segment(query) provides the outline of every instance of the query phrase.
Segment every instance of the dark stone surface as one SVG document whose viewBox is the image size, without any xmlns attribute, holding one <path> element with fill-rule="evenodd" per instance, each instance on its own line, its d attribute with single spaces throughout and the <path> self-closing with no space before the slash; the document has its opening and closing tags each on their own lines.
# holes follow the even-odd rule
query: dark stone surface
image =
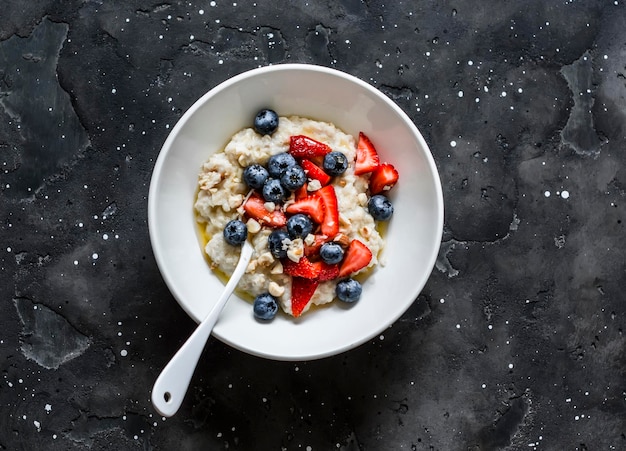
<svg viewBox="0 0 626 451">
<path fill-rule="evenodd" d="M 494 1 L 471 2 L 285 1 L 269 2 L 21 1 L 3 2 L 0 26 L 0 278 L 3 287 L 0 308 L 0 450 L 196 450 L 200 449 L 409 450 L 626 449 L 625 248 L 623 244 L 626 197 L 626 9 L 622 1 Z M 305 62 L 335 67 L 358 76 L 393 98 L 422 130 L 441 172 L 446 208 L 444 239 L 436 269 L 415 304 L 384 335 L 346 354 L 317 361 L 297 363 L 264 361 L 210 340 L 181 410 L 173 419 L 160 419 L 150 404 L 150 390 L 158 372 L 195 327 L 166 289 L 152 256 L 146 222 L 148 185 L 154 161 L 171 127 L 196 98 L 220 82 L 249 68 L 286 62 Z"/>
</svg>

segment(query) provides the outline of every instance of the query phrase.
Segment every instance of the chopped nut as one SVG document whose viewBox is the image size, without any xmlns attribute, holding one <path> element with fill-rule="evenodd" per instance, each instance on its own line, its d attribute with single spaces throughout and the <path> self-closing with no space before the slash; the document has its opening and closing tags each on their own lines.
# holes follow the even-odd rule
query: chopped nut
<svg viewBox="0 0 626 451">
<path fill-rule="evenodd" d="M 287 257 L 291 260 L 297 263 L 301 259 L 304 254 L 304 244 L 302 238 L 298 238 L 291 241 L 287 250 Z"/>
<path fill-rule="evenodd" d="M 314 235 L 313 234 L 309 234 L 305 237 L 304 242 L 305 244 L 310 246 L 310 245 L 314 244 L 314 243 L 316 239 Z"/>
<path fill-rule="evenodd" d="M 368 200 L 368 198 L 366 194 L 364 193 L 359 193 L 357 196 L 357 200 L 359 205 L 364 206 L 367 204 Z"/>
<path fill-rule="evenodd" d="M 277 261 L 275 265 L 271 268 L 270 273 L 273 274 L 283 274 L 284 271 L 282 263 L 279 261 Z"/>
<path fill-rule="evenodd" d="M 367 238 L 371 236 L 371 230 L 368 226 L 364 226 L 360 229 L 360 233 L 363 237 Z"/>
<path fill-rule="evenodd" d="M 338 181 L 339 186 L 344 187 L 345 187 L 347 183 L 345 179 L 344 180 L 343 178 Z"/>
<path fill-rule="evenodd" d="M 350 239 L 347 235 L 342 233 L 338 233 L 333 239 L 333 241 L 338 243 L 342 246 L 346 247 L 350 244 Z"/>
<path fill-rule="evenodd" d="M 273 202 L 266 202 L 264 203 L 264 207 L 268 212 L 272 212 L 275 210 L 276 206 L 277 205 Z"/>
<path fill-rule="evenodd" d="M 285 292 L 285 287 L 279 285 L 275 282 L 274 281 L 270 282 L 268 287 L 268 291 L 272 296 L 279 297 Z"/>
<path fill-rule="evenodd" d="M 322 188 L 321 184 L 319 180 L 311 180 L 307 185 L 307 191 L 316 191 Z"/>
<path fill-rule="evenodd" d="M 248 232 L 254 234 L 258 233 L 261 229 L 261 224 L 253 218 L 249 218 L 246 224 Z"/>
<path fill-rule="evenodd" d="M 259 256 L 257 260 L 258 265 L 266 267 L 271 265 L 274 261 L 275 260 L 271 252 L 265 252 Z"/>
</svg>

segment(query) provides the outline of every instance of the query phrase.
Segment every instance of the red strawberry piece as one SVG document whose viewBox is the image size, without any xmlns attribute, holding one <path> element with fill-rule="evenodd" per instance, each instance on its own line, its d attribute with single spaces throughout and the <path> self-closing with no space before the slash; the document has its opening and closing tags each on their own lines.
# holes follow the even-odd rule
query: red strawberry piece
<svg viewBox="0 0 626 451">
<path fill-rule="evenodd" d="M 297 200 L 293 203 L 288 205 L 285 212 L 292 214 L 301 213 L 309 215 L 313 221 L 319 224 L 322 223 L 324 217 L 323 202 L 319 195 L 314 193 L 307 197 Z"/>
<path fill-rule="evenodd" d="M 330 239 L 324 235 L 314 235 L 315 239 L 311 244 L 304 244 L 304 250 L 306 256 L 316 255 L 319 251 L 320 247 L 326 242 Z"/>
<path fill-rule="evenodd" d="M 321 261 L 314 262 L 313 265 L 319 268 L 319 272 L 318 279 L 319 281 L 323 281 L 332 280 L 338 277 L 339 273 L 339 266 L 336 264 L 329 264 L 325 262 L 320 260 Z"/>
<path fill-rule="evenodd" d="M 380 160 L 377 152 L 374 146 L 368 137 L 364 133 L 360 132 L 359 135 L 359 139 L 356 152 L 355 170 L 354 171 L 355 175 L 361 175 L 373 171 L 379 164 Z"/>
<path fill-rule="evenodd" d="M 296 135 L 290 137 L 290 142 L 289 153 L 296 158 L 310 158 L 320 156 L 324 156 L 332 150 L 329 146 L 304 135 Z"/>
<path fill-rule="evenodd" d="M 392 164 L 386 163 L 380 165 L 372 172 L 369 183 L 370 193 L 373 195 L 378 194 L 391 189 L 395 185 L 398 180 L 399 176 L 398 172 Z"/>
<path fill-rule="evenodd" d="M 293 277 L 297 277 L 309 279 L 314 279 L 318 277 L 322 268 L 312 264 L 306 256 L 302 256 L 298 262 L 295 262 L 287 258 L 283 260 L 283 269 L 284 273 L 292 276 Z"/>
<path fill-rule="evenodd" d="M 339 220 L 338 203 L 334 187 L 331 185 L 327 185 L 316 192 L 321 198 L 323 202 L 324 218 L 321 224 L 321 233 L 332 239 L 339 231 Z"/>
<path fill-rule="evenodd" d="M 305 184 L 303 185 L 294 192 L 294 197 L 296 201 L 303 199 L 307 197 L 308 197 L 307 183 L 303 183 Z"/>
<path fill-rule="evenodd" d="M 309 160 L 303 159 L 300 163 L 302 167 L 310 180 L 318 180 L 322 186 L 326 185 L 331 182 L 331 177 L 323 171 L 324 170 Z"/>
<path fill-rule="evenodd" d="M 294 317 L 299 317 L 304 309 L 310 301 L 316 289 L 319 284 L 319 280 L 315 279 L 310 279 L 299 277 L 293 277 L 292 282 L 291 305 L 292 313 Z"/>
<path fill-rule="evenodd" d="M 286 225 L 286 217 L 283 211 L 279 209 L 275 209 L 272 213 L 265 208 L 265 203 L 264 199 L 253 193 L 246 201 L 243 206 L 245 211 L 248 216 L 255 219 L 261 223 L 270 227 L 282 227 Z"/>
<path fill-rule="evenodd" d="M 345 253 L 343 262 L 341 264 L 339 271 L 338 277 L 345 277 L 367 266 L 370 262 L 372 258 L 372 254 L 369 248 L 362 242 L 360 240 L 354 239 L 350 243 Z"/>
</svg>

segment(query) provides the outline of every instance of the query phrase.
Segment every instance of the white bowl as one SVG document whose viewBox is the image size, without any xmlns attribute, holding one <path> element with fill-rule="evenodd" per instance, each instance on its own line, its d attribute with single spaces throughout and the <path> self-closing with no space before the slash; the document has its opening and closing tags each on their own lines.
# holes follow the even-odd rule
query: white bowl
<svg viewBox="0 0 626 451">
<path fill-rule="evenodd" d="M 362 130 L 376 145 L 382 160 L 394 164 L 400 172 L 400 180 L 390 194 L 395 210 L 385 236 L 387 244 L 383 252 L 387 265 L 378 267 L 364 283 L 361 300 L 347 308 L 336 301 L 330 307 L 314 309 L 297 319 L 279 314 L 271 323 L 261 323 L 254 319 L 250 302 L 232 295 L 212 334 L 230 346 L 254 355 L 279 360 L 308 360 L 334 355 L 353 348 L 378 335 L 402 315 L 420 293 L 432 271 L 441 241 L 443 221 L 443 197 L 436 167 L 426 142 L 408 116 L 392 101 L 372 86 L 343 72 L 323 67 L 299 64 L 285 64 L 252 70 L 233 77 L 212 89 L 193 104 L 171 131 L 158 157 L 150 184 L 148 210 L 150 238 L 158 266 L 172 294 L 187 313 L 198 323 L 204 318 L 223 288 L 223 284 L 209 268 L 200 248 L 193 208 L 200 166 L 212 153 L 220 151 L 236 131 L 250 126 L 257 111 L 263 108 L 272 108 L 282 116 L 297 115 L 330 122 L 355 137 Z"/>
</svg>

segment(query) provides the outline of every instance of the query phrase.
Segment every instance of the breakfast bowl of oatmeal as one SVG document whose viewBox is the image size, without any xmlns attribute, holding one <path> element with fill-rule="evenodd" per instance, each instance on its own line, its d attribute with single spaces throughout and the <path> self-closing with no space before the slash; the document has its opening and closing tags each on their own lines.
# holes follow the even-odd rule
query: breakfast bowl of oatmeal
<svg viewBox="0 0 626 451">
<path fill-rule="evenodd" d="M 170 133 L 158 156 L 151 180 L 148 203 L 148 221 L 153 252 L 164 280 L 179 305 L 198 323 L 207 315 L 237 263 L 244 240 L 253 246 L 253 257 L 212 332 L 215 337 L 240 351 L 277 360 L 308 360 L 334 355 L 355 347 L 380 334 L 407 310 L 427 282 L 438 254 L 443 222 L 443 200 L 437 170 L 428 146 L 410 118 L 391 100 L 367 83 L 334 69 L 302 64 L 287 64 L 256 69 L 233 77 L 207 92 L 186 112 Z"/>
</svg>

